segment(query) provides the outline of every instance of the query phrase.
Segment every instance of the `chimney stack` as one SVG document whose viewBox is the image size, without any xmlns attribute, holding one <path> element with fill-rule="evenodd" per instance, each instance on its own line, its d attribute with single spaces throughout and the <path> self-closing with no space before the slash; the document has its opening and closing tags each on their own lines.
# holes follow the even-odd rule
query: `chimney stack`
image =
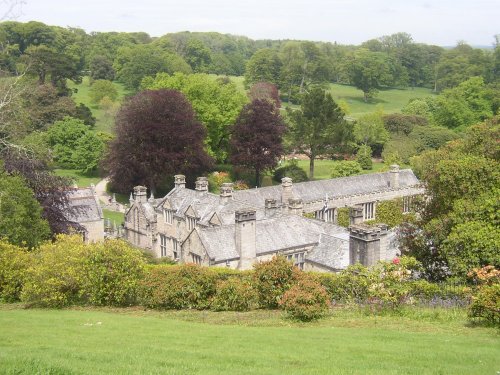
<svg viewBox="0 0 500 375">
<path fill-rule="evenodd" d="M 265 199 L 265 216 L 267 217 L 271 217 L 275 215 L 277 213 L 278 209 L 277 203 L 276 199 Z"/>
<path fill-rule="evenodd" d="M 298 215 L 302 215 L 303 206 L 303 202 L 301 199 L 297 198 L 290 198 L 288 201 L 288 205 L 289 213 L 291 214 Z"/>
<path fill-rule="evenodd" d="M 293 198 L 293 186 L 292 179 L 288 177 L 284 177 L 281 181 L 282 181 L 282 196 L 281 200 L 283 204 L 288 204 L 289 199 Z"/>
<path fill-rule="evenodd" d="M 146 203 L 147 201 L 147 188 L 143 186 L 137 186 L 135 187 L 134 188 L 134 193 L 135 201 L 141 203 Z"/>
<path fill-rule="evenodd" d="M 356 206 L 349 207 L 349 224 L 352 225 L 357 225 L 363 223 L 363 206 L 361 205 L 354 205 Z"/>
<path fill-rule="evenodd" d="M 395 164 L 394 164 L 390 166 L 390 187 L 395 189 L 399 188 L 399 174 L 400 170 L 399 165 Z"/>
<path fill-rule="evenodd" d="M 220 197 L 223 204 L 225 204 L 231 200 L 233 195 L 233 183 L 223 183 L 220 188 Z"/>
<path fill-rule="evenodd" d="M 353 225 L 349 227 L 349 254 L 350 266 L 359 263 L 367 267 L 375 265 L 379 261 L 385 259 L 387 248 L 387 225 L 384 224 L 373 226 L 363 224 L 359 225 Z"/>
<path fill-rule="evenodd" d="M 175 175 L 174 178 L 175 184 L 175 188 L 185 188 L 186 183 L 186 179 L 184 175 Z"/>
<path fill-rule="evenodd" d="M 243 270 L 247 270 L 251 269 L 253 264 L 256 260 L 256 210 L 241 210 L 235 212 L 235 244 L 237 252 L 240 257 L 238 269 Z"/>
<path fill-rule="evenodd" d="M 195 183 L 195 190 L 201 192 L 207 192 L 208 190 L 208 181 L 207 177 L 198 177 Z"/>
</svg>

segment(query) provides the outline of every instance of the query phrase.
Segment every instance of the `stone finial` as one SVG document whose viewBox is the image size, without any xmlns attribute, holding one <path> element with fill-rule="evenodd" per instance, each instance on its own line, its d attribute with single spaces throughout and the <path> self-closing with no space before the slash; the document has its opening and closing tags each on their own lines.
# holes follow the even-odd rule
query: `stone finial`
<svg viewBox="0 0 500 375">
<path fill-rule="evenodd" d="M 186 182 L 186 180 L 185 175 L 178 174 L 180 175 L 175 175 L 174 178 L 175 188 L 185 188 Z"/>
<path fill-rule="evenodd" d="M 152 191 L 151 194 L 148 200 L 149 203 L 153 203 L 155 198 L 154 199 L 154 195 Z"/>
<path fill-rule="evenodd" d="M 399 165 L 395 164 L 394 164 L 390 166 L 390 187 L 393 188 L 399 188 L 399 179 L 400 169 Z"/>
<path fill-rule="evenodd" d="M 208 191 L 208 181 L 207 177 L 198 177 L 195 183 L 195 190 L 197 191 L 204 192 Z"/>
<path fill-rule="evenodd" d="M 134 198 L 132 192 L 130 193 L 129 202 L 132 203 L 134 202 Z"/>
</svg>

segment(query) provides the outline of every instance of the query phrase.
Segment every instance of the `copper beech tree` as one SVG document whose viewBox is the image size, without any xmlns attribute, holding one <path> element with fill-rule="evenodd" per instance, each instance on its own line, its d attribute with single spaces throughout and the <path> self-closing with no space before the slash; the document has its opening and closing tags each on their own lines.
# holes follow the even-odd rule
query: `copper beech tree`
<svg viewBox="0 0 500 375">
<path fill-rule="evenodd" d="M 273 103 L 266 99 L 255 99 L 243 108 L 232 130 L 231 147 L 231 162 L 235 165 L 243 166 L 255 170 L 256 185 L 260 185 L 260 177 L 262 172 L 276 166 L 279 158 L 284 152 L 282 138 L 286 130 L 286 127 L 277 109 Z"/>
<path fill-rule="evenodd" d="M 115 190 L 122 193 L 128 193 L 137 184 L 145 185 L 154 192 L 159 188 L 163 187 L 173 180 L 173 175 L 180 173 L 190 176 L 205 171 L 211 167 L 212 160 L 207 154 L 204 148 L 205 129 L 199 121 L 195 119 L 195 114 L 189 102 L 182 93 L 172 90 L 161 89 L 143 91 L 128 99 L 121 108 L 117 115 L 116 122 L 116 138 L 112 141 L 104 164 Z"/>
</svg>

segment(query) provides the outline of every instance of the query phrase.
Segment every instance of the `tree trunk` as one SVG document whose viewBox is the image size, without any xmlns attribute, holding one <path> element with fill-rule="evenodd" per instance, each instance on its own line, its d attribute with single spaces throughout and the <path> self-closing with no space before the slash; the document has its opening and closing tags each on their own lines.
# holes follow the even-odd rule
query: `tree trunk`
<svg viewBox="0 0 500 375">
<path fill-rule="evenodd" d="M 364 102 L 367 103 L 368 101 L 368 92 L 363 91 L 365 92 L 363 92 L 364 96 Z"/>
<path fill-rule="evenodd" d="M 313 153 L 312 152 L 310 156 L 309 171 L 309 179 L 312 180 L 313 180 L 314 176 L 314 168 L 315 154 Z"/>
</svg>

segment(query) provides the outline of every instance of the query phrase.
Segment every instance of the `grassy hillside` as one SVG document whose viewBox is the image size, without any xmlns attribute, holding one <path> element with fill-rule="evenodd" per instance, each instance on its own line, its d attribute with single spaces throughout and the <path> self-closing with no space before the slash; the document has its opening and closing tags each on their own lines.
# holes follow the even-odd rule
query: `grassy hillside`
<svg viewBox="0 0 500 375">
<path fill-rule="evenodd" d="M 110 311 L 44 310 L 27 310 L 0 305 L 0 373 L 5 374 L 211 374 L 302 374 L 495 374 L 499 369 L 500 339 L 493 329 L 466 327 L 464 312 L 422 311 L 419 317 L 387 316 L 366 316 L 362 314 L 337 312 L 331 317 L 317 323 L 301 324 L 281 319 L 280 313 L 275 311 L 255 311 L 247 313 L 221 313 L 190 311 L 152 312 L 139 309 Z"/>
<path fill-rule="evenodd" d="M 75 84 L 68 80 L 68 86 L 75 91 L 72 96 L 74 100 L 77 104 L 82 103 L 91 109 L 93 114 L 96 118 L 96 123 L 95 130 L 100 131 L 111 132 L 114 125 L 114 116 L 113 111 L 105 111 L 98 106 L 91 104 L 89 96 L 90 81 L 89 77 L 84 77 L 81 84 Z M 118 93 L 118 97 L 116 105 L 118 106 L 119 104 L 128 93 L 128 92 L 123 85 L 117 82 L 113 82 L 117 89 Z"/>
</svg>

